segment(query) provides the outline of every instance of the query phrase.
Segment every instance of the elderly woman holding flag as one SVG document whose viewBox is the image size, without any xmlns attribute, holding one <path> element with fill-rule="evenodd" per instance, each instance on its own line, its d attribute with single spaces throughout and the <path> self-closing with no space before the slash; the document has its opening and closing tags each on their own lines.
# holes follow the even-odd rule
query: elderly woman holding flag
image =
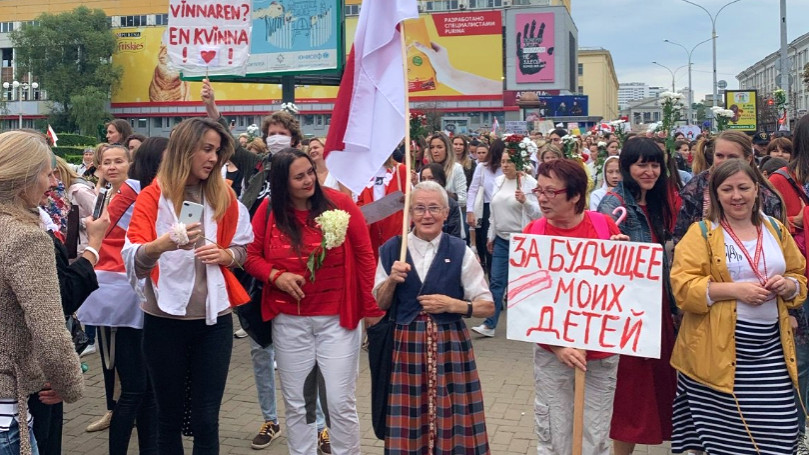
<svg viewBox="0 0 809 455">
<path fill-rule="evenodd" d="M 410 214 L 415 227 L 407 237 L 407 260 L 400 260 L 402 238 L 398 236 L 389 240 L 381 249 L 376 274 L 374 293 L 380 308 L 389 311 L 388 318 L 395 323 L 385 439 L 385 454 L 489 454 L 489 448 L 486 430 L 482 393 L 468 330 L 462 318 L 487 317 L 493 314 L 493 303 L 482 270 L 473 253 L 463 240 L 442 233 L 442 226 L 448 215 L 448 197 L 445 190 L 435 182 L 426 181 L 418 184 L 411 192 Z"/>
</svg>

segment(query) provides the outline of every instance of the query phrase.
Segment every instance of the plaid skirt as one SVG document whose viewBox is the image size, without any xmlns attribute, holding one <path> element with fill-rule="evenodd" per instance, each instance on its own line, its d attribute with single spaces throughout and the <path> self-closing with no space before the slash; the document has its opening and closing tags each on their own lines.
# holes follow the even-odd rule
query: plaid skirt
<svg viewBox="0 0 809 455">
<path fill-rule="evenodd" d="M 397 325 L 394 333 L 393 364 L 390 382 L 389 411 L 387 420 L 388 432 L 385 441 L 385 454 L 457 455 L 461 454 L 480 455 L 490 454 L 485 422 L 483 398 L 472 346 L 467 328 L 463 320 L 447 324 L 436 324 L 427 314 L 421 314 L 409 325 Z"/>
</svg>

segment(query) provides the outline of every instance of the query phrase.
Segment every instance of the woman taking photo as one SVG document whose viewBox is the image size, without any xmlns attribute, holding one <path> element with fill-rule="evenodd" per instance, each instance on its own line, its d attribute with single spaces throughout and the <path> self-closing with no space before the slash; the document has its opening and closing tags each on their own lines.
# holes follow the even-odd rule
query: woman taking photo
<svg viewBox="0 0 809 455">
<path fill-rule="evenodd" d="M 391 311 L 390 319 L 395 322 L 389 383 L 388 412 L 385 439 L 385 453 L 392 455 L 426 454 L 449 455 L 461 454 L 482 455 L 490 453 L 486 429 L 483 398 L 468 330 L 463 318 L 490 316 L 494 310 L 483 272 L 472 251 L 462 240 L 442 233 L 441 228 L 448 213 L 448 198 L 444 189 L 434 182 L 421 182 L 411 192 L 411 211 L 414 227 L 407 237 L 407 262 L 400 262 L 401 237 L 393 238 L 383 246 L 376 272 L 374 292 L 380 308 Z"/>
<path fill-rule="evenodd" d="M 495 312 L 480 325 L 472 328 L 472 330 L 486 337 L 494 337 L 503 303 L 503 297 L 508 280 L 509 239 L 512 233 L 519 233 L 531 221 L 541 216 L 536 198 L 532 192 L 536 185 L 536 180 L 522 171 L 517 170 L 508 152 L 503 152 L 501 159 L 502 175 L 496 178 L 493 185 L 490 207 L 489 228 L 487 234 L 487 250 L 492 256 L 490 275 L 490 287 L 494 300 Z"/>
<path fill-rule="evenodd" d="M 183 121 L 174 129 L 155 181 L 138 195 L 122 253 L 129 278 L 133 286 L 143 279 L 144 286 L 135 288 L 143 302 L 143 352 L 157 401 L 158 435 L 157 447 L 160 454 L 183 454 L 181 431 L 183 420 L 184 387 L 187 373 L 191 384 L 191 425 L 194 435 L 194 453 L 219 453 L 218 418 L 232 351 L 233 329 L 231 305 L 244 304 L 250 299 L 229 268 L 241 265 L 246 257 L 246 247 L 253 239 L 248 213 L 221 176 L 221 169 L 233 153 L 233 138 L 220 124 L 204 118 L 192 118 Z M 200 219 L 186 225 L 178 221 L 184 202 L 202 205 Z"/>
<path fill-rule="evenodd" d="M 674 330 L 672 312 L 674 304 L 668 282 L 668 262 L 664 252 L 663 265 L 665 278 L 662 296 L 650 296 L 649 305 L 661 305 L 661 347 L 659 360 L 627 356 L 621 356 L 618 369 L 610 436 L 614 441 L 614 454 L 619 455 L 630 455 L 634 449 L 635 444 L 655 445 L 671 439 L 671 407 L 676 386 L 676 375 L 669 362 L 674 341 Z M 614 218 L 618 217 L 614 212 L 617 207 L 624 207 L 627 216 L 619 226 L 622 233 L 628 236 L 631 241 L 638 242 L 665 244 L 670 237 L 673 215 L 670 210 L 668 182 L 665 170 L 665 154 L 652 139 L 640 138 L 626 142 L 619 158 L 622 180 L 612 191 L 604 196 L 597 210 Z"/>
<path fill-rule="evenodd" d="M 137 295 L 129 283 L 121 254 L 137 196 L 142 189 L 151 183 L 168 142 L 166 138 L 155 137 L 144 140 L 131 166 L 119 167 L 116 175 L 109 172 L 113 158 L 121 148 L 115 145 L 106 151 L 101 168 L 114 188 L 117 188 L 106 210 L 114 224 L 107 233 L 101 246 L 99 263 L 95 266 L 99 287 L 84 303 L 78 313 L 79 320 L 96 326 L 101 332 L 102 361 L 105 368 L 114 370 L 120 380 L 120 395 L 112 411 L 109 439 L 109 453 L 114 455 L 127 453 L 133 426 L 137 421 L 138 433 L 138 446 L 141 454 L 157 453 L 157 423 L 154 397 L 141 347 L 143 336 L 143 315 Z"/>
<path fill-rule="evenodd" d="M 743 160 L 729 160 L 713 169 L 709 188 L 711 209 L 706 220 L 692 225 L 676 248 L 671 280 L 676 301 L 685 314 L 670 363 L 680 372 L 674 409 L 673 451 L 699 450 L 714 455 L 766 454 L 795 454 L 798 431 L 798 410 L 792 389 L 798 385 L 795 347 L 787 309 L 798 307 L 806 298 L 805 260 L 784 225 L 760 211 L 761 203 L 756 172 Z"/>
<path fill-rule="evenodd" d="M 534 345 L 535 419 L 539 454 L 567 455 L 572 453 L 573 416 L 575 367 L 587 372 L 585 399 L 585 422 L 602 422 L 602 425 L 584 425 L 583 452 L 589 455 L 609 455 L 609 422 L 611 417 L 619 356 L 608 353 L 581 350 L 558 346 Z M 587 174 L 577 162 L 570 160 L 557 160 L 541 164 L 538 170 L 538 183 L 533 193 L 537 198 L 544 217 L 532 222 L 522 232 L 529 234 L 609 240 L 628 240 L 628 236 L 623 235 L 610 217 L 597 212 L 585 211 L 585 205 L 588 182 Z M 611 157 L 613 161 L 617 163 L 617 157 Z"/>
<path fill-rule="evenodd" d="M 710 202 L 707 191 L 709 178 L 712 171 L 728 159 L 741 159 L 752 165 L 754 161 L 754 152 L 752 142 L 747 134 L 737 131 L 724 131 L 714 138 L 703 145 L 712 151 L 712 167 L 694 176 L 681 190 L 682 206 L 679 211 L 673 233 L 673 238 L 675 245 L 693 223 L 706 217 L 710 210 Z M 761 174 L 757 167 L 753 166 L 757 185 L 761 193 L 760 197 L 762 210 L 767 215 L 772 216 L 785 223 L 786 214 L 781 197 L 770 182 Z"/>
<path fill-rule="evenodd" d="M 505 143 L 498 138 L 488 150 L 485 162 L 481 162 L 476 168 L 469 190 L 467 202 L 467 222 L 475 231 L 475 239 L 474 243 L 483 269 L 490 273 L 492 259 L 491 254 L 486 247 L 490 216 L 490 204 L 496 178 L 503 175 L 501 163 L 505 148 Z M 482 201 L 482 209 L 478 218 L 476 211 L 477 200 Z M 478 155 L 485 147 L 482 143 L 478 148 Z"/>
<path fill-rule="evenodd" d="M 4 250 L 0 294 L 0 366 L 0 452 L 27 455 L 38 452 L 27 404 L 29 396 L 45 405 L 54 405 L 62 401 L 73 402 L 81 397 L 84 386 L 79 360 L 65 326 L 52 239 L 41 228 L 37 207 L 48 189 L 56 184 L 52 171 L 53 155 L 42 137 L 24 131 L 12 131 L 0 134 L 0 244 Z"/>
<path fill-rule="evenodd" d="M 376 323 L 382 315 L 371 294 L 373 280 L 374 256 L 362 213 L 348 195 L 320 186 L 312 159 L 300 150 L 289 148 L 273 155 L 271 179 L 272 208 L 267 200 L 263 201 L 253 219 L 255 241 L 249 247 L 245 271 L 268 284 L 263 288 L 262 311 L 264 319 L 273 321 L 273 342 L 285 405 L 289 449 L 291 454 L 310 455 L 316 453 L 318 438 L 314 417 L 319 375 L 326 384 L 324 410 L 330 417 L 331 450 L 336 455 L 360 454 L 360 433 L 355 394 L 361 334 L 358 325 L 361 319 L 368 318 L 369 325 Z M 307 263 L 310 255 L 319 254 L 324 235 L 318 217 L 338 216 L 340 210 L 349 216 L 342 243 L 324 251 L 322 266 L 309 269 Z"/>
<path fill-rule="evenodd" d="M 457 162 L 448 137 L 442 133 L 435 133 L 427 139 L 429 162 L 441 164 L 447 177 L 447 184 L 446 188 L 448 195 L 456 200 L 460 206 L 465 206 L 467 202 L 467 187 L 465 174 L 462 165 Z"/>
</svg>

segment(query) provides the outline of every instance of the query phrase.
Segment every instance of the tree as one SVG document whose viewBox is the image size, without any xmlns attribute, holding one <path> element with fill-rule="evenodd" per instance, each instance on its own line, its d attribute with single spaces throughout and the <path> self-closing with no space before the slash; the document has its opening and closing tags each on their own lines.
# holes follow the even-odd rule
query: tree
<svg viewBox="0 0 809 455">
<path fill-rule="evenodd" d="M 71 106 L 71 110 L 69 114 L 70 120 L 77 125 L 81 134 L 97 137 L 98 133 L 98 125 L 107 122 L 111 117 L 106 111 L 106 107 L 109 100 L 109 92 L 102 92 L 98 87 L 85 87 L 82 92 L 71 96 L 70 100 Z"/>
<path fill-rule="evenodd" d="M 707 120 L 707 113 L 705 105 L 702 103 L 693 103 L 692 107 L 696 115 L 696 124 L 702 126 L 703 122 Z"/>
<path fill-rule="evenodd" d="M 803 80 L 804 86 L 805 84 L 808 89 L 809 87 L 809 62 L 804 65 L 802 74 L 801 75 Z"/>
<path fill-rule="evenodd" d="M 51 107 L 50 122 L 58 129 L 65 131 L 75 131 L 80 116 L 73 112 L 74 102 L 82 104 L 81 115 L 90 115 L 94 121 L 107 116 L 107 103 L 110 92 L 119 86 L 123 69 L 110 62 L 116 47 L 116 38 L 104 11 L 80 6 L 72 11 L 59 14 L 42 13 L 34 22 L 12 32 L 11 36 L 12 42 L 17 51 L 17 75 L 30 73 L 36 76 L 43 90 L 47 92 Z M 100 101 L 90 103 L 88 95 L 100 95 Z M 81 119 L 82 128 L 86 128 L 91 119 Z M 98 110 L 91 112 L 86 108 L 91 105 Z"/>
</svg>

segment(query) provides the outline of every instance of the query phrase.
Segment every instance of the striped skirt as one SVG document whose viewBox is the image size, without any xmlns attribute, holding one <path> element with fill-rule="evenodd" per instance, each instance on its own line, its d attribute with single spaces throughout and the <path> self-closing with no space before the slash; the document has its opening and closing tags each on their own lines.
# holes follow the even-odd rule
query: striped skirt
<svg viewBox="0 0 809 455">
<path fill-rule="evenodd" d="M 761 454 L 782 455 L 795 453 L 798 434 L 798 417 L 792 383 L 787 370 L 780 338 L 778 324 L 761 324 L 737 321 L 735 333 L 736 347 L 736 372 L 734 390 L 744 421 L 740 416 L 734 396 L 713 390 L 680 373 L 673 411 L 672 452 L 679 453 L 688 450 L 701 450 L 713 455 L 752 455 Z M 745 421 L 750 433 L 745 429 Z"/>
<path fill-rule="evenodd" d="M 447 324 L 435 324 L 429 316 L 422 314 L 408 326 L 397 325 L 394 336 L 393 361 L 390 385 L 388 424 L 388 431 L 385 441 L 385 454 L 398 455 L 481 455 L 490 454 L 486 430 L 483 399 L 471 342 L 467 328 L 463 320 Z"/>
</svg>

